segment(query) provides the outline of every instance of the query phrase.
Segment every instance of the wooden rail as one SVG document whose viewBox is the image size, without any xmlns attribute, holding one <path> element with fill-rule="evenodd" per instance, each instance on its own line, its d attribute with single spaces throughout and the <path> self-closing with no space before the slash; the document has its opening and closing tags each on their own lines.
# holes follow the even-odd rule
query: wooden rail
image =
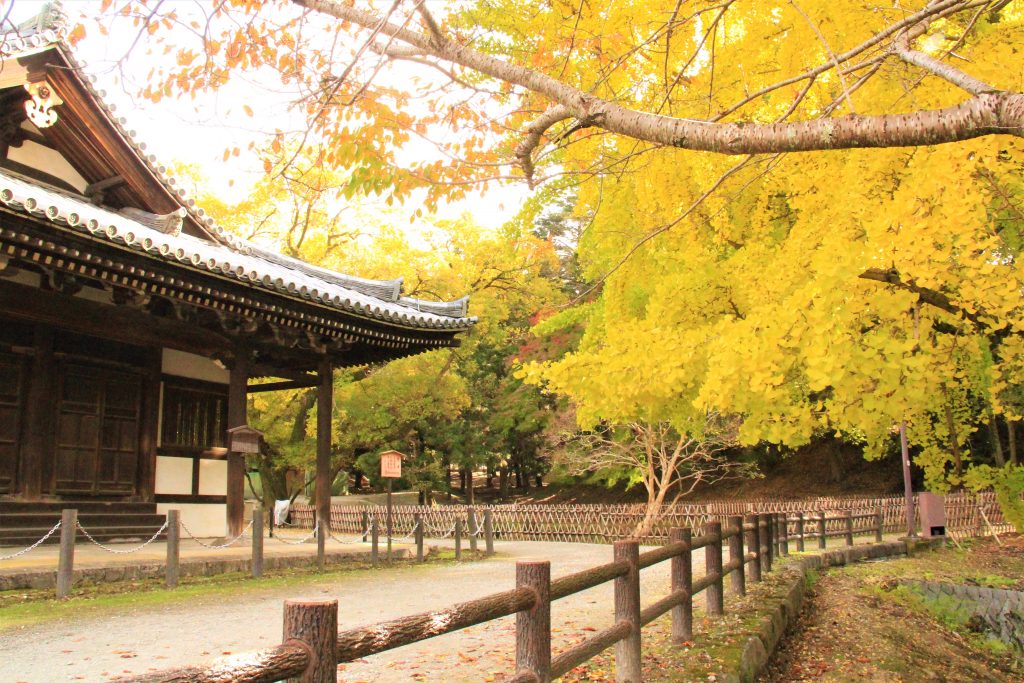
<svg viewBox="0 0 1024 683">
<path fill-rule="evenodd" d="M 286 678 L 307 683 L 336 681 L 336 665 L 516 614 L 516 670 L 504 683 L 547 683 L 613 646 L 617 683 L 641 682 L 641 629 L 664 614 L 671 614 L 673 643 L 681 643 L 693 639 L 693 597 L 704 593 L 708 616 L 723 615 L 726 607 L 724 581 L 730 576 L 730 595 L 745 595 L 747 579 L 757 583 L 771 569 L 773 558 L 788 554 L 789 529 L 793 526 L 798 544 L 809 537 L 802 514 L 762 513 L 705 522 L 700 536 L 693 537 L 689 529 L 673 528 L 665 545 L 640 554 L 638 539 L 618 540 L 613 545 L 613 561 L 552 580 L 549 562 L 518 562 L 515 588 L 441 609 L 338 632 L 335 625 L 325 637 L 325 625 L 337 618 L 337 604 L 301 603 L 286 609 L 285 640 L 278 647 L 208 666 L 179 668 L 121 680 L 139 683 L 220 683 L 224 681 L 274 681 Z M 551 602 L 609 582 L 614 586 L 614 624 L 552 658 Z M 852 534 L 872 533 L 877 539 L 883 521 L 881 511 L 858 513 L 847 511 L 837 517 L 815 516 L 817 524 L 840 521 L 840 533 L 852 544 Z M 639 577 L 642 569 L 671 561 L 669 593 L 646 607 L 642 606 Z M 705 548 L 705 576 L 695 580 L 692 574 L 693 551 Z M 875 523 L 858 529 L 853 522 L 872 519 Z M 837 533 L 825 529 L 823 538 Z"/>
</svg>

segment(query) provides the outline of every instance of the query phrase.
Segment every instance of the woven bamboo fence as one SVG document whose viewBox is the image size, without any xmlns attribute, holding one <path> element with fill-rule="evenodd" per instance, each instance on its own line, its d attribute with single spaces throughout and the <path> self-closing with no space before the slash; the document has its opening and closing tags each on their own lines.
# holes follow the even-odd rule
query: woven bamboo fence
<svg viewBox="0 0 1024 683">
<path fill-rule="evenodd" d="M 491 510 L 495 535 L 500 539 L 513 540 L 607 543 L 633 536 L 646 511 L 644 504 L 597 505 L 510 505 L 487 506 L 394 506 L 393 527 L 395 537 L 411 536 L 415 524 L 414 515 L 422 515 L 426 537 L 441 538 L 453 535 L 456 520 L 460 520 L 469 534 L 476 535 L 483 518 L 482 509 Z M 899 533 L 905 530 L 905 502 L 902 496 L 852 497 L 822 497 L 798 500 L 746 499 L 666 506 L 649 533 L 638 539 L 644 542 L 661 543 L 667 541 L 669 529 L 674 527 L 699 529 L 706 523 L 725 516 L 769 512 L 785 512 L 791 515 L 790 528 L 795 532 L 794 514 L 802 512 L 809 520 L 822 512 L 827 512 L 826 533 L 838 536 L 844 529 L 842 520 L 833 517 L 836 511 L 873 512 L 881 508 L 886 533 Z M 1001 533 L 1013 530 L 1004 518 L 992 492 L 951 494 L 945 497 L 946 532 L 955 537 L 981 535 L 992 530 Z M 331 511 L 331 530 L 340 534 L 363 534 L 370 519 L 385 520 L 384 506 L 352 507 L 335 504 Z M 302 528 L 313 528 L 314 507 L 296 504 L 292 509 L 292 524 Z M 872 522 L 866 519 L 857 522 L 857 533 L 865 532 Z M 475 528 L 468 524 L 470 507 L 475 511 Z"/>
</svg>

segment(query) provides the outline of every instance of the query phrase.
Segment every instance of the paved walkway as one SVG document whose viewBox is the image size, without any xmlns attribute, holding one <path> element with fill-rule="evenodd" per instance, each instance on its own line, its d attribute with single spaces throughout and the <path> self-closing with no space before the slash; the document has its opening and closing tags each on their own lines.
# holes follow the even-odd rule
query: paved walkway
<svg viewBox="0 0 1024 683">
<path fill-rule="evenodd" d="M 515 560 L 551 560 L 553 578 L 610 561 L 613 548 L 603 545 L 527 542 L 497 542 L 498 557 L 457 565 L 402 565 L 374 571 L 358 571 L 326 579 L 299 579 L 284 588 L 244 588 L 228 602 L 223 595 L 190 598 L 187 602 L 139 607 L 62 623 L 48 623 L 5 632 L 0 623 L 0 681 L 35 683 L 82 680 L 103 681 L 122 675 L 181 665 L 207 663 L 226 655 L 244 653 L 280 642 L 283 599 L 332 596 L 340 600 L 339 627 L 348 628 L 438 608 L 514 587 Z M 497 680 L 514 669 L 514 617 L 509 617 L 345 665 L 339 672 L 340 681 L 468 681 Z M 609 583 L 554 603 L 552 615 L 555 652 L 612 623 L 612 587 Z M 668 592 L 668 563 L 663 563 L 642 572 L 643 601 L 647 605 Z M 694 560 L 696 576 L 703 575 L 704 556 L 698 551 Z"/>
<path fill-rule="evenodd" d="M 497 557 L 460 564 L 405 564 L 320 578 L 314 576 L 292 579 L 287 587 L 241 586 L 229 600 L 223 594 L 192 596 L 183 601 L 149 605 L 142 601 L 131 608 L 90 613 L 77 619 L 4 630 L 0 611 L 0 682 L 44 683 L 63 681 L 105 681 L 126 675 L 192 664 L 202 664 L 280 643 L 284 599 L 337 597 L 341 630 L 440 608 L 514 587 L 516 560 L 550 560 L 554 578 L 611 561 L 612 546 L 602 545 L 508 541 L 496 543 Z M 500 680 L 514 670 L 514 617 L 508 617 L 340 666 L 339 680 L 347 683 L 415 680 L 448 682 Z M 555 654 L 612 623 L 612 584 L 608 583 L 554 603 L 552 610 L 553 650 Z M 648 605 L 669 592 L 668 562 L 642 570 L 641 579 L 642 604 Z M 697 550 L 693 559 L 695 579 L 704 574 L 704 551 Z M 829 547 L 842 545 L 841 539 L 831 539 Z"/>
</svg>

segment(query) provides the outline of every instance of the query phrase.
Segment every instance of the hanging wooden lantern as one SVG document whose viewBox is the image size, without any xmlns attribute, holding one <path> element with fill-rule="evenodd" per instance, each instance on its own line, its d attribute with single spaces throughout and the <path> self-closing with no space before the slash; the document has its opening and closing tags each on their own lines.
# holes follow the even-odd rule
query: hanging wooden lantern
<svg viewBox="0 0 1024 683">
<path fill-rule="evenodd" d="M 229 451 L 236 453 L 259 453 L 260 441 L 263 435 L 260 431 L 253 428 L 247 425 L 241 425 L 227 430 L 229 437 Z"/>
</svg>

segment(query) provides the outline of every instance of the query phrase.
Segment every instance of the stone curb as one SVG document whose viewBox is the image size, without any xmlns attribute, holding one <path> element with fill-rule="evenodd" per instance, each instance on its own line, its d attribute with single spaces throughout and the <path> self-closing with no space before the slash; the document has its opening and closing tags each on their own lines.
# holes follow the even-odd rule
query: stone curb
<svg viewBox="0 0 1024 683">
<path fill-rule="evenodd" d="M 130 564 L 76 568 L 73 572 L 73 584 L 80 585 L 158 578 L 162 579 L 165 575 L 165 563 L 161 561 L 148 561 Z M 215 559 L 181 559 L 179 563 L 181 577 L 200 576 L 210 576 L 226 573 L 251 571 L 251 557 Z M 0 574 L 0 591 L 26 589 L 47 589 L 56 587 L 56 570 L 35 570 Z M 263 563 L 264 571 L 297 567 L 312 566 L 316 559 L 316 555 L 306 554 L 290 555 L 269 555 L 264 557 Z M 325 556 L 325 565 L 337 565 L 362 559 L 369 562 L 370 556 L 367 551 L 330 553 Z M 396 549 L 392 552 L 401 560 L 413 557 L 409 549 Z"/>
<path fill-rule="evenodd" d="M 796 621 L 802 609 L 809 571 L 844 565 L 866 559 L 879 559 L 912 554 L 918 549 L 940 547 L 945 543 L 943 539 L 929 540 L 905 540 L 847 547 L 801 558 L 798 562 L 789 564 L 781 570 L 784 580 L 780 592 L 785 596 L 776 604 L 770 605 L 767 613 L 754 628 L 755 635 L 749 636 L 739 649 L 740 654 L 731 661 L 726 661 L 724 669 L 718 680 L 730 683 L 752 683 L 764 670 L 770 658 L 788 627 Z"/>
</svg>

